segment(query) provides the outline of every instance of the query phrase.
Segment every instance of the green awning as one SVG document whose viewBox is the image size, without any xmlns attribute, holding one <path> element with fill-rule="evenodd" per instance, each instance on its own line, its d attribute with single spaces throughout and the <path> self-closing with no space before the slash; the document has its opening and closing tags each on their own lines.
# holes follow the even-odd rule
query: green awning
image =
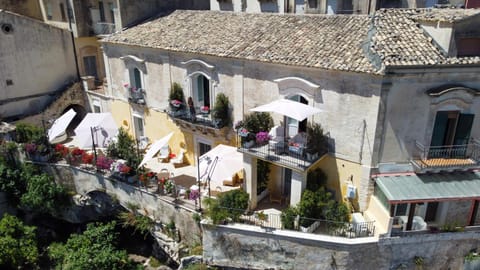
<svg viewBox="0 0 480 270">
<path fill-rule="evenodd" d="M 468 199 L 480 199 L 480 173 L 476 172 L 459 172 L 457 173 L 406 175 L 400 176 L 381 176 L 376 179 L 377 188 L 381 189 L 390 203 L 416 202 L 427 201 L 438 201 Z"/>
</svg>

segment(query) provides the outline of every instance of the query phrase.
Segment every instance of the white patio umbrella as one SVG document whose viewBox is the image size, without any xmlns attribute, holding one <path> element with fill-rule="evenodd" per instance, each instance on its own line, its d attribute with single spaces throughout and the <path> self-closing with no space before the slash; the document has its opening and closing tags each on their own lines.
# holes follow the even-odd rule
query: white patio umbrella
<svg viewBox="0 0 480 270">
<path fill-rule="evenodd" d="M 208 176 L 210 176 L 210 183 L 219 186 L 223 186 L 223 180 L 229 179 L 237 172 L 243 169 L 243 155 L 237 151 L 235 147 L 220 144 L 208 152 L 201 156 L 200 155 L 199 161 L 200 181 L 208 181 Z"/>
<path fill-rule="evenodd" d="M 164 137 L 154 142 L 147 151 L 144 156 L 144 157 L 138 167 L 140 167 L 142 166 L 153 158 L 154 155 L 163 147 L 168 144 L 168 142 L 173 135 L 173 132 L 170 133 Z"/>
<path fill-rule="evenodd" d="M 302 103 L 291 100 L 285 99 L 280 99 L 274 101 L 267 104 L 262 105 L 252 109 L 249 111 L 262 112 L 272 112 L 281 114 L 299 121 L 303 121 L 306 118 L 312 115 L 322 112 L 322 110 Z"/>
<path fill-rule="evenodd" d="M 75 130 L 75 137 L 71 144 L 80 148 L 93 148 L 92 137 L 92 128 L 93 130 L 93 136 L 97 147 L 103 148 L 107 147 L 109 142 L 117 136 L 119 129 L 112 116 L 111 113 L 88 113 L 82 121 Z"/>
<path fill-rule="evenodd" d="M 70 109 L 65 113 L 55 120 L 51 127 L 48 131 L 48 138 L 50 143 L 53 143 L 59 137 L 65 133 L 68 126 L 77 113 L 72 109 Z"/>
</svg>

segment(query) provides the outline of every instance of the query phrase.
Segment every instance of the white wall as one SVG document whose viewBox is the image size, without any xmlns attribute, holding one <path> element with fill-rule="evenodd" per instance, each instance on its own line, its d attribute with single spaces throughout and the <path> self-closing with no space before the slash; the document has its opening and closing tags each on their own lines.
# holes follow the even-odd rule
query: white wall
<svg viewBox="0 0 480 270">
<path fill-rule="evenodd" d="M 13 30 L 8 34 L 0 30 L 0 101 L 8 100 L 33 95 L 40 95 L 59 90 L 65 85 L 76 79 L 76 69 L 70 32 L 31 19 L 6 12 L 0 10 L 0 23 L 6 23 L 11 24 Z M 0 105 L 0 117 L 5 117 L 32 112 L 39 111 L 50 97 L 38 97 L 23 100 L 18 102 L 12 102 Z M 11 81 L 13 85 L 7 85 L 7 80 Z"/>
</svg>

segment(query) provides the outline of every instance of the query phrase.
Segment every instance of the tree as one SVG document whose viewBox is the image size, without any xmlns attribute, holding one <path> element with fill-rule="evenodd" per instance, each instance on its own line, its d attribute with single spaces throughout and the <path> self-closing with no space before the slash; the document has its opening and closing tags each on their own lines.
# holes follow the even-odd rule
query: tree
<svg viewBox="0 0 480 270">
<path fill-rule="evenodd" d="M 116 222 L 105 223 L 107 224 L 97 223 L 89 223 L 86 230 L 81 234 L 72 234 L 65 244 L 59 243 L 54 243 L 49 246 L 49 256 L 53 261 L 57 269 L 67 270 L 86 269 L 106 270 L 123 269 L 143 269 L 138 267 L 135 263 L 128 259 L 128 256 L 125 250 L 117 250 L 115 246 L 119 234 L 115 232 Z"/>
<path fill-rule="evenodd" d="M 63 187 L 55 183 L 52 177 L 44 173 L 41 174 L 31 175 L 28 180 L 26 191 L 21 197 L 20 201 L 22 206 L 33 211 L 41 213 L 48 213 L 53 214 L 64 206 L 68 203 L 68 195 Z"/>
<path fill-rule="evenodd" d="M 22 268 L 26 266 L 31 266 L 28 268 L 33 268 L 38 260 L 39 255 L 37 246 L 35 230 L 36 228 L 32 226 L 25 226 L 22 221 L 15 217 L 6 213 L 0 221 L 0 268 L 5 269 L 15 269 Z"/>
<path fill-rule="evenodd" d="M 137 146 L 134 138 L 124 129 L 120 127 L 117 137 L 117 142 L 110 143 L 107 149 L 107 155 L 113 158 L 122 159 L 126 160 L 127 165 L 132 168 L 136 168 L 140 162 L 137 152 Z M 135 169 L 130 171 L 132 174 L 136 173 Z"/>
</svg>

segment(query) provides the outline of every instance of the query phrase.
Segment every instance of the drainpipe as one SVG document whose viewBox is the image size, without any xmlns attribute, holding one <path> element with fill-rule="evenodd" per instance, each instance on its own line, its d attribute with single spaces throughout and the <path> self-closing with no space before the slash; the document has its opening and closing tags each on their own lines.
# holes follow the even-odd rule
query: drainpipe
<svg viewBox="0 0 480 270">
<path fill-rule="evenodd" d="M 76 48 L 75 39 L 73 31 L 72 26 L 71 16 L 73 16 L 73 10 L 71 5 L 70 4 L 69 0 L 65 0 L 66 5 L 67 9 L 67 15 L 69 24 L 69 28 L 71 36 L 73 48 L 74 57 L 75 61 L 77 77 L 77 81 L 80 81 L 80 77 L 79 66 L 77 56 Z"/>
</svg>

